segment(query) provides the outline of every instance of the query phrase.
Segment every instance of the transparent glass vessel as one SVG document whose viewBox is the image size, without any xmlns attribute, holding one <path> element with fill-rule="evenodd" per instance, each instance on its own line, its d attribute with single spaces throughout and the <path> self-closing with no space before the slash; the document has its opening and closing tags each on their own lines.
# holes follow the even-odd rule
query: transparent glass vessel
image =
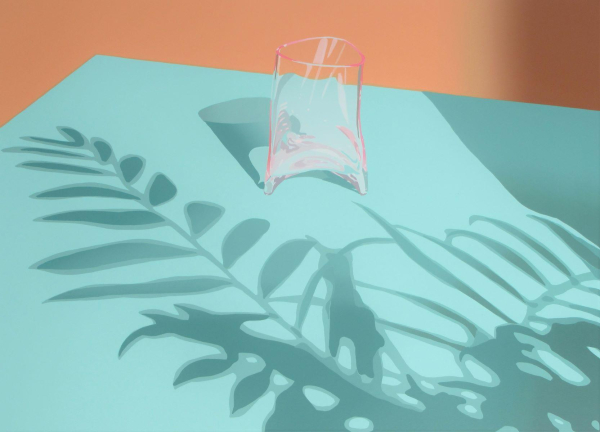
<svg viewBox="0 0 600 432">
<path fill-rule="evenodd" d="M 360 122 L 360 109 L 362 72 L 365 58 L 354 45 L 345 40 L 331 37 L 305 39 L 280 46 L 277 50 L 270 110 L 270 140 L 264 192 L 270 195 L 282 181 L 295 175 L 315 171 L 328 171 L 348 181 L 361 194 L 367 193 L 367 173 L 366 156 Z"/>
</svg>

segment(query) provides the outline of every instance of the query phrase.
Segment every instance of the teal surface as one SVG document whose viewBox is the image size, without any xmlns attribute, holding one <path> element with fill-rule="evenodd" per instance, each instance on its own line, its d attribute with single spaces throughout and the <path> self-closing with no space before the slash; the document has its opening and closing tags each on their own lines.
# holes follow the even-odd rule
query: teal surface
<svg viewBox="0 0 600 432">
<path fill-rule="evenodd" d="M 2 183 L 0 325 L 0 431 L 441 430 L 596 430 L 600 416 L 600 252 L 596 246 L 599 215 L 600 167 L 597 161 L 600 112 L 483 100 L 477 119 L 474 100 L 366 86 L 362 95 L 362 127 L 367 151 L 369 192 L 363 197 L 324 175 L 285 180 L 271 197 L 261 190 L 262 147 L 253 137 L 267 132 L 255 113 L 234 113 L 227 134 L 222 130 L 226 117 L 206 119 L 207 109 L 224 102 L 253 98 L 234 106 L 264 108 L 271 84 L 271 76 L 96 56 L 0 130 L 0 178 Z M 486 137 L 485 123 L 498 111 L 504 116 L 507 145 L 496 160 L 493 148 L 503 145 L 496 132 Z M 536 135 L 544 137 L 534 149 L 511 160 L 511 142 Z M 549 176 L 562 187 L 555 196 L 539 186 Z M 468 129 L 469 119 L 452 112 L 453 102 L 457 111 L 472 110 L 476 129 Z M 509 120 L 511 111 L 536 120 L 534 124 Z M 563 120 L 570 135 L 550 133 Z"/>
</svg>

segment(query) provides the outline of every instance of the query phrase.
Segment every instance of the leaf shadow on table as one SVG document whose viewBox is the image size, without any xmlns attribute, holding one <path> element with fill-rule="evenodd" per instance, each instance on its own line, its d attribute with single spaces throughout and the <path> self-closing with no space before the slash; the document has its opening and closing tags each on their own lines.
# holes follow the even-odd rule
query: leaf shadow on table
<svg viewBox="0 0 600 432">
<path fill-rule="evenodd" d="M 130 333 L 119 350 L 120 357 L 140 339 L 173 336 L 192 342 L 218 347 L 221 355 L 192 359 L 180 367 L 172 384 L 176 387 L 233 373 L 236 377 L 229 403 L 232 415 L 243 415 L 266 395 L 276 394 L 275 405 L 262 427 L 268 431 L 315 430 L 446 430 L 495 430 L 508 425 L 526 430 L 544 430 L 549 424 L 572 421 L 576 430 L 585 430 L 599 420 L 593 404 L 597 396 L 600 318 L 597 288 L 583 284 L 597 281 L 600 274 L 600 249 L 555 221 L 535 215 L 528 215 L 563 242 L 588 270 L 578 275 L 540 239 L 507 222 L 481 216 L 472 216 L 470 224 L 491 224 L 523 244 L 527 255 L 497 240 L 467 229 L 447 230 L 445 238 L 438 238 L 392 223 L 372 209 L 361 206 L 369 219 L 380 227 L 382 237 L 357 239 L 340 249 L 329 249 L 311 237 L 289 239 L 273 250 L 261 267 L 256 288 L 237 279 L 235 264 L 241 257 L 255 253 L 253 248 L 270 229 L 269 221 L 250 217 L 232 226 L 222 240 L 220 257 L 205 249 L 203 235 L 222 219 L 226 209 L 215 202 L 190 201 L 182 208 L 188 226 L 177 224 L 157 208 L 174 200 L 178 189 L 165 174 L 155 173 L 147 183 L 140 180 L 146 164 L 143 156 L 129 155 L 119 158 L 103 138 L 87 138 L 72 128 L 58 127 L 65 140 L 39 137 L 23 137 L 38 147 L 12 147 L 4 152 L 92 161 L 97 164 L 89 167 L 46 161 L 22 162 L 18 167 L 68 176 L 92 175 L 100 179 L 116 178 L 122 184 L 118 187 L 100 183 L 70 183 L 31 195 L 36 200 L 64 200 L 87 198 L 126 200 L 140 204 L 139 210 L 113 209 L 68 211 L 40 217 L 39 222 L 83 224 L 102 229 L 143 231 L 169 226 L 185 240 L 188 247 L 142 238 L 85 247 L 55 254 L 32 265 L 34 269 L 61 275 L 80 275 L 151 262 L 197 257 L 210 261 L 220 276 L 209 274 L 188 275 L 141 282 L 82 286 L 51 297 L 47 302 L 159 297 L 212 293 L 235 289 L 261 306 L 261 314 L 236 309 L 225 313 L 204 308 L 201 304 L 176 304 L 177 314 L 156 310 L 140 312 L 153 322 Z M 480 322 L 436 298 L 428 296 L 429 288 L 416 295 L 399 284 L 386 287 L 355 279 L 355 250 L 364 246 L 395 247 L 448 290 L 457 291 L 505 322 L 491 335 Z M 532 302 L 479 258 L 452 243 L 461 238 L 479 242 L 501 260 L 544 288 L 544 294 Z M 447 356 L 439 358 L 436 369 L 451 359 L 461 371 L 460 375 L 427 375 L 406 361 L 402 345 L 391 340 L 391 333 L 400 334 Z M 401 320 L 407 305 L 390 319 L 379 312 L 396 298 L 418 307 L 419 313 L 464 330 L 465 339 L 457 339 L 435 327 L 423 327 L 417 322 Z M 319 264 L 301 290 L 290 296 L 276 293 L 301 265 L 310 252 L 319 257 Z M 514 322 L 502 306 L 489 297 L 491 290 L 502 290 L 527 306 L 527 320 Z M 456 259 L 493 283 L 487 293 L 481 293 L 462 278 Z M 565 283 L 553 285 L 529 257 L 534 254 L 564 275 Z M 414 239 L 442 248 L 456 260 L 440 262 Z M 294 312 L 287 320 L 272 304 L 288 302 Z M 386 293 L 386 303 L 370 301 L 364 291 Z M 313 329 L 325 343 L 320 349 L 303 332 Z M 539 314 L 548 308 L 562 308 L 557 316 Z M 325 289 L 326 297 L 315 295 L 319 282 Z M 418 363 L 428 362 L 431 351 L 424 351 Z M 384 354 L 394 365 L 384 367 Z M 64 149 L 49 152 L 48 146 Z"/>
<path fill-rule="evenodd" d="M 259 188 L 264 189 L 264 175 L 266 168 L 269 143 L 269 129 L 270 99 L 262 97 L 240 98 L 211 105 L 199 111 L 199 116 L 210 128 L 229 153 L 233 156 L 240 166 Z M 315 178 L 340 186 L 350 191 L 358 193 L 348 182 L 328 171 L 315 171 L 296 175 L 291 178 L 296 179 L 308 177 Z"/>
</svg>

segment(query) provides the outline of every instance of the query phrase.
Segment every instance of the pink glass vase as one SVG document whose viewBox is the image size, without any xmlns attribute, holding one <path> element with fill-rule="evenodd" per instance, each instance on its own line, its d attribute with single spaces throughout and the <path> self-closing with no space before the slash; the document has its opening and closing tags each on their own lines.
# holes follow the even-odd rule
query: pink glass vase
<svg viewBox="0 0 600 432">
<path fill-rule="evenodd" d="M 282 181 L 295 175 L 315 171 L 328 171 L 348 181 L 361 194 L 367 193 L 367 173 L 366 156 L 360 122 L 360 104 L 364 56 L 354 45 L 345 40 L 331 37 L 305 39 L 280 46 L 277 50 L 270 110 L 270 139 L 264 191 L 270 195 Z"/>
</svg>

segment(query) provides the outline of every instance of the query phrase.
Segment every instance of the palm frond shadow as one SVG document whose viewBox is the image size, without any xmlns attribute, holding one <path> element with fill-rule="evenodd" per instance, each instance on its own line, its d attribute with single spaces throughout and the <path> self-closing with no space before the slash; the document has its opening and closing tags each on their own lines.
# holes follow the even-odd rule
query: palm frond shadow
<svg viewBox="0 0 600 432">
<path fill-rule="evenodd" d="M 186 247 L 145 239 L 134 239 L 59 253 L 34 264 L 31 268 L 67 275 L 93 272 L 145 262 L 199 256 L 213 264 L 222 275 L 177 276 L 139 283 L 84 286 L 52 297 L 48 302 L 138 297 L 160 297 L 211 292 L 233 287 L 253 299 L 264 313 L 217 313 L 195 305 L 176 305 L 177 315 L 156 311 L 142 312 L 152 323 L 131 333 L 118 351 L 121 357 L 141 338 L 174 337 L 219 347 L 222 355 L 190 360 L 178 370 L 173 383 L 176 387 L 233 373 L 238 376 L 229 400 L 232 415 L 243 415 L 270 390 L 277 396 L 275 408 L 265 421 L 264 430 L 340 430 L 360 424 L 379 430 L 461 430 L 496 430 L 505 426 L 542 430 L 550 427 L 552 418 L 573 423 L 573 427 L 589 428 L 597 415 L 591 407 L 597 398 L 593 390 L 598 381 L 600 298 L 597 282 L 600 271 L 600 252 L 597 247 L 556 221 L 536 215 L 531 215 L 583 262 L 588 271 L 578 274 L 552 249 L 522 229 L 503 221 L 481 216 L 471 217 L 471 223 L 486 223 L 499 228 L 567 278 L 554 286 L 541 269 L 522 253 L 500 241 L 470 230 L 449 230 L 443 240 L 389 222 L 370 208 L 360 206 L 387 237 L 359 239 L 338 250 L 327 248 L 311 237 L 289 240 L 273 251 L 262 267 L 256 289 L 241 283 L 232 272 L 238 259 L 249 253 L 271 227 L 265 219 L 248 218 L 233 226 L 223 240 L 220 259 L 202 246 L 202 236 L 220 221 L 226 209 L 215 203 L 194 200 L 183 207 L 188 227 L 180 226 L 157 209 L 177 195 L 176 185 L 163 173 L 156 173 L 142 190 L 135 186 L 145 168 L 145 158 L 133 154 L 117 159 L 109 143 L 100 138 L 88 139 L 73 128 L 58 127 L 63 139 L 24 137 L 39 147 L 12 147 L 4 152 L 92 161 L 105 168 L 41 161 L 24 162 L 17 166 L 54 173 L 116 177 L 122 184 L 121 188 L 97 183 L 74 183 L 33 194 L 33 199 L 110 198 L 138 202 L 140 210 L 84 210 L 63 212 L 37 218 L 42 222 L 79 223 L 107 229 L 143 230 L 169 226 L 190 244 Z M 501 324 L 492 330 L 434 298 L 354 279 L 354 251 L 364 246 L 390 247 L 394 246 L 449 290 L 454 290 L 492 314 Z M 527 314 L 520 319 L 460 277 L 451 267 L 426 254 L 409 236 L 415 236 L 445 251 L 522 305 Z M 464 333 L 461 340 L 411 322 L 397 322 L 381 317 L 369 301 L 369 291 L 400 299 Z M 542 288 L 544 294 L 532 299 L 482 260 L 452 243 L 457 237 L 477 242 Z M 432 377 L 420 372 L 407 358 L 402 346 L 409 340 L 422 345 L 454 366 L 459 373 Z M 319 255 L 319 264 L 299 295 L 283 297 L 275 294 L 311 253 Z M 326 344 L 324 351 L 305 330 L 316 310 Z M 294 320 L 286 319 L 273 308 L 273 302 L 291 302 L 296 311 Z M 527 400 L 542 394 L 543 402 L 532 408 Z M 327 289 L 325 299 L 315 296 L 319 284 Z M 569 394 L 569 403 L 553 395 Z M 572 403 L 583 396 L 591 404 Z M 517 407 L 508 413 L 505 406 Z"/>
</svg>

